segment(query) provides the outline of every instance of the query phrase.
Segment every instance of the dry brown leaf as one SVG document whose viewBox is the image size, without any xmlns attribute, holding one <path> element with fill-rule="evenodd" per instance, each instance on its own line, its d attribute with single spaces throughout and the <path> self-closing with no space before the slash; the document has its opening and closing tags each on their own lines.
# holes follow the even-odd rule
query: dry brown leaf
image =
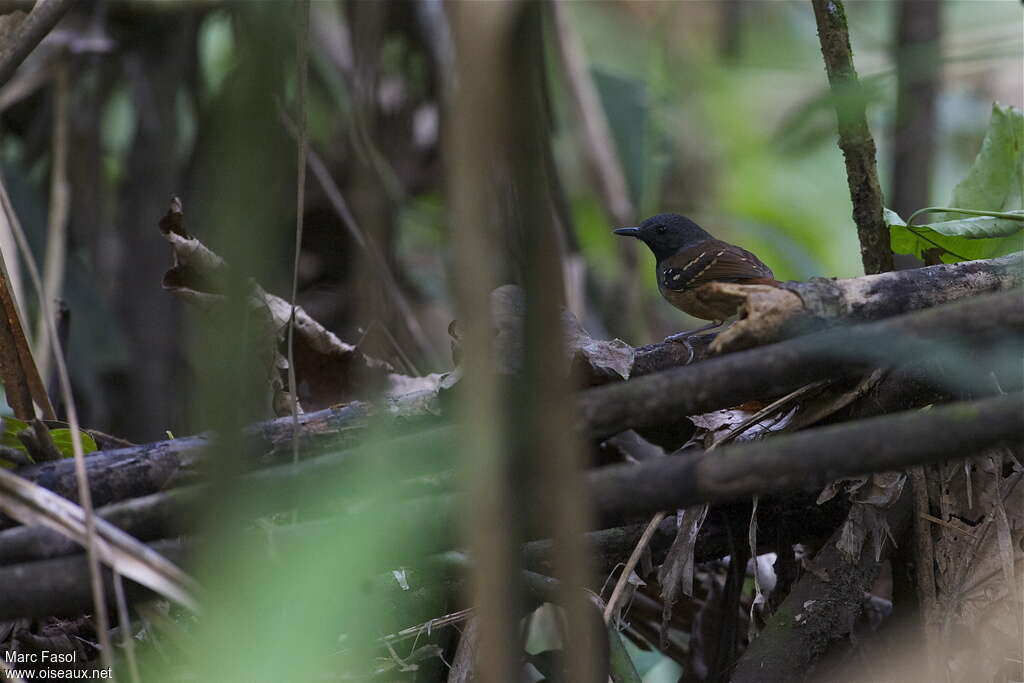
<svg viewBox="0 0 1024 683">
<path fill-rule="evenodd" d="M 300 405 L 306 410 L 318 409 L 360 398 L 364 398 L 386 390 L 393 377 L 392 367 L 388 363 L 365 355 L 356 346 L 345 343 L 311 317 L 300 307 L 295 307 L 294 357 Z M 160 221 L 160 230 L 172 247 L 174 263 L 164 276 L 163 287 L 215 317 L 227 303 L 226 294 L 232 273 L 229 264 L 184 229 L 181 201 L 174 197 L 167 213 Z M 257 283 L 249 281 L 246 302 L 253 317 L 254 347 L 265 365 L 270 390 L 278 394 L 286 386 L 287 360 L 279 350 L 293 310 L 290 303 L 263 290 Z M 275 406 L 289 406 L 287 401 L 274 400 Z"/>
</svg>

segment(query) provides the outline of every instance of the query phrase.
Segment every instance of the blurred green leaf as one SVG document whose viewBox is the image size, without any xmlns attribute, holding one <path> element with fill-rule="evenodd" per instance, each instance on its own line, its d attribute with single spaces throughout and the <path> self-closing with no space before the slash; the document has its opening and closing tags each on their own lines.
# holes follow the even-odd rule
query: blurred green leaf
<svg viewBox="0 0 1024 683">
<path fill-rule="evenodd" d="M 0 436 L 0 445 L 23 452 L 31 460 L 33 460 L 22 442 L 18 439 L 17 434 L 22 431 L 30 428 L 29 424 L 17 418 L 4 416 L 3 421 L 3 430 Z M 71 437 L 71 432 L 69 428 L 60 427 L 50 429 L 50 434 L 54 444 L 63 457 L 68 458 L 73 457 L 73 449 Z M 81 431 L 83 453 L 88 454 L 99 449 L 95 441 L 88 433 Z M 11 467 L 10 463 L 5 462 L 0 457 L 0 466 Z"/>
<path fill-rule="evenodd" d="M 646 160 L 644 155 L 646 147 L 645 141 L 650 132 L 650 105 L 647 87 L 641 80 L 599 67 L 593 67 L 592 76 L 600 97 L 622 165 L 632 202 L 637 205 L 644 190 Z"/>
<path fill-rule="evenodd" d="M 71 430 L 66 428 L 59 428 L 50 430 L 51 437 L 55 445 L 64 458 L 70 458 L 74 456 L 73 445 L 71 434 Z M 98 450 L 97 444 L 91 436 L 84 431 L 80 431 L 83 453 L 88 454 Z"/>
<path fill-rule="evenodd" d="M 235 65 L 235 42 L 231 16 L 226 12 L 212 12 L 205 18 L 200 28 L 198 51 L 200 67 L 204 91 L 207 97 L 213 97 L 219 92 L 227 74 Z"/>
<path fill-rule="evenodd" d="M 1021 168 L 1024 161 L 1024 112 L 1012 106 L 1004 106 L 994 103 L 988 130 L 982 143 L 981 149 L 968 173 L 954 189 L 950 205 L 958 208 L 998 211 L 1007 206 L 1007 202 L 1019 188 L 1022 179 Z"/>
<path fill-rule="evenodd" d="M 908 227 L 905 221 L 893 211 L 886 209 L 884 215 L 890 230 L 892 248 L 894 252 L 914 255 L 922 259 L 924 251 L 938 247 L 944 250 L 942 259 L 945 263 L 996 257 L 1024 249 L 1024 222 L 1010 218 L 987 216 L 965 218 Z M 1006 213 L 1024 218 L 1024 211 L 1014 211 Z"/>
<path fill-rule="evenodd" d="M 28 428 L 29 426 L 25 421 L 12 417 L 3 417 L 3 432 L 0 436 L 0 445 L 19 450 L 25 451 L 25 447 L 17 437 L 18 432 Z"/>
<path fill-rule="evenodd" d="M 18 432 L 28 427 L 27 423 L 16 418 L 5 415 L 2 419 L 2 434 L 0 434 L 0 445 L 16 450 L 24 454 L 28 460 L 34 462 L 30 455 L 17 437 Z M 15 469 L 20 463 L 12 462 L 0 455 L 0 467 L 7 469 Z"/>
</svg>

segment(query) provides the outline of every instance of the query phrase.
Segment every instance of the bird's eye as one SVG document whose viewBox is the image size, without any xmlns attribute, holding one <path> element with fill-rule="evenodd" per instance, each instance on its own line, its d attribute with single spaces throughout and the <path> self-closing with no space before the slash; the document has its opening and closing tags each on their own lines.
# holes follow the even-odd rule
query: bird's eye
<svg viewBox="0 0 1024 683">
<path fill-rule="evenodd" d="M 656 228 L 656 232 L 659 234 L 664 234 L 666 231 L 666 227 L 663 225 L 658 225 Z"/>
</svg>

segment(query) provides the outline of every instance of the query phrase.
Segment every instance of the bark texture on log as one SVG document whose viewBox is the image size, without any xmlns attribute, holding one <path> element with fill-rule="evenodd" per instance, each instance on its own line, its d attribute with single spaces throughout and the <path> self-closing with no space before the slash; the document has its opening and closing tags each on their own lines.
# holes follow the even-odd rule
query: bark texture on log
<svg viewBox="0 0 1024 683">
<path fill-rule="evenodd" d="M 84 554 L 37 562 L 0 567 L 0 622 L 18 617 L 75 616 L 91 612 L 93 608 L 88 566 Z M 185 558 L 184 545 L 178 541 L 163 541 L 149 546 L 176 565 L 182 565 Z M 129 600 L 154 596 L 151 591 L 125 578 L 125 588 Z M 105 588 L 104 592 L 110 608 L 114 610 L 114 591 L 110 570 L 104 566 L 102 571 Z"/>
<path fill-rule="evenodd" d="M 864 97 L 853 62 L 844 7 L 840 0 L 812 0 L 822 52 L 837 114 L 839 144 L 844 156 L 851 199 L 865 273 L 870 274 L 890 271 L 893 267 L 893 256 L 889 244 L 889 231 L 883 219 L 883 200 L 877 173 L 875 144 L 867 124 Z"/>
<path fill-rule="evenodd" d="M 194 480 L 199 471 L 206 450 L 216 446 L 212 435 L 202 434 L 135 446 L 95 452 L 86 458 L 94 506 L 104 506 L 114 502 L 147 495 Z M 302 438 L 309 439 L 338 436 L 365 425 L 374 408 L 366 403 L 355 403 L 301 415 Z M 291 460 L 290 451 L 275 458 L 274 451 L 292 438 L 291 416 L 252 425 L 246 431 L 248 455 L 253 466 Z M 20 468 L 17 474 L 73 501 L 77 501 L 77 486 L 72 459 L 66 459 Z M 11 522 L 0 515 L 0 529 L 11 527 Z"/>
<path fill-rule="evenodd" d="M 737 306 L 741 318 L 715 337 L 709 348 L 712 354 L 744 349 L 773 342 L 788 336 L 844 323 L 872 321 L 944 304 L 978 295 L 1021 287 L 1024 282 L 1024 251 L 1000 258 L 941 265 L 840 280 L 815 277 L 806 282 L 786 282 L 781 288 L 731 283 L 711 283 L 698 292 L 699 297 L 709 302 L 727 301 Z"/>
<path fill-rule="evenodd" d="M 869 548 L 863 548 L 858 561 L 851 563 L 836 546 L 843 529 L 839 529 L 814 558 L 810 570 L 804 574 L 787 597 L 769 618 L 765 627 L 740 658 L 730 678 L 732 683 L 787 683 L 805 679 L 833 641 L 848 636 L 863 608 L 865 599 L 879 573 L 881 565 Z M 894 537 L 900 537 L 911 518 L 910 496 L 906 494 L 884 515 Z M 894 547 L 888 542 L 883 547 L 883 560 Z"/>
<path fill-rule="evenodd" d="M 689 366 L 668 370 L 625 382 L 595 388 L 582 393 L 579 400 L 582 430 L 591 437 L 603 438 L 628 429 L 678 421 L 686 416 L 742 404 L 746 401 L 777 397 L 814 381 L 873 367 L 889 367 L 935 353 L 935 343 L 965 338 L 973 345 L 1001 334 L 1024 331 L 1024 300 L 1019 291 L 990 294 L 873 323 L 806 336 L 760 348 L 730 354 Z"/>
<path fill-rule="evenodd" d="M 68 548 L 58 533 L 36 527 L 22 527 L 0 533 L 0 579 L 0 620 L 53 615 L 74 616 L 92 608 L 86 591 L 73 590 L 65 597 L 50 594 L 73 582 L 87 587 L 87 569 L 77 546 Z M 814 544 L 827 537 L 843 517 L 848 504 L 837 500 L 818 506 L 815 494 L 799 494 L 782 497 L 766 497 L 759 505 L 759 519 L 766 552 L 770 549 L 769 541 L 778 527 L 799 528 L 800 541 Z M 718 506 L 709 517 L 695 549 L 696 561 L 714 560 L 729 554 L 733 538 L 745 528 L 750 516 L 750 504 L 745 502 Z M 635 544 L 645 525 L 633 525 L 590 532 L 584 536 L 590 556 L 594 558 L 598 584 L 619 565 Z M 329 521 L 314 521 L 279 527 L 273 533 L 274 550 L 280 556 L 287 556 L 292 543 L 299 542 L 308 549 L 312 535 L 321 535 L 329 542 L 332 527 Z M 523 564 L 529 570 L 546 574 L 552 571 L 552 543 L 549 539 L 527 542 L 522 549 Z M 654 562 L 662 561 L 675 535 L 675 520 L 666 520 L 659 528 L 650 546 Z M 178 541 L 153 541 L 150 545 L 157 550 L 170 549 L 169 559 L 178 563 L 198 546 L 195 538 Z M 412 571 L 418 571 L 435 583 L 437 589 L 457 593 L 436 570 L 434 558 L 413 558 Z M 407 604 L 411 599 L 393 580 L 376 587 L 388 603 Z M 153 595 L 141 589 L 131 595 L 133 599 L 148 599 Z"/>
<path fill-rule="evenodd" d="M 1013 443 L 1024 439 L 1024 394 L 1016 393 L 978 401 L 953 403 L 926 411 L 911 411 L 810 430 L 746 445 L 725 447 L 714 452 L 654 459 L 639 464 L 608 466 L 587 475 L 600 519 L 626 520 L 707 502 L 716 502 L 788 490 L 813 489 L 841 477 L 898 469 L 948 458 L 964 457 L 1001 443 Z"/>
</svg>

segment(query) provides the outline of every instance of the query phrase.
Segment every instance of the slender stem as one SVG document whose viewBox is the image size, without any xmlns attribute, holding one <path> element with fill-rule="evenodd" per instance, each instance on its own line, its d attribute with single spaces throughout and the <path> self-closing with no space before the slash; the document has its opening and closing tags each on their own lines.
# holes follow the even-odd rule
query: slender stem
<svg viewBox="0 0 1024 683">
<path fill-rule="evenodd" d="M 68 133 L 70 88 L 68 63 L 60 62 L 54 71 L 53 90 L 54 103 L 53 116 L 50 191 L 50 200 L 44 268 L 44 297 L 51 302 L 60 297 L 64 281 L 67 247 L 67 227 L 70 209 L 71 189 L 68 179 Z M 51 348 L 44 330 L 44 321 L 39 317 L 36 328 L 34 356 L 37 360 L 40 376 L 44 386 L 50 386 Z"/>
<path fill-rule="evenodd" d="M 289 318 L 287 347 L 288 361 L 289 396 L 293 428 L 293 459 L 296 463 L 299 458 L 299 446 L 298 393 L 294 356 L 294 330 L 299 268 L 302 247 L 306 169 L 307 135 L 306 88 L 308 68 L 308 41 L 310 6 L 309 0 L 297 0 L 298 10 L 298 20 L 296 31 L 297 88 L 296 93 L 298 116 L 296 226 L 291 295 L 291 314 Z"/>
<path fill-rule="evenodd" d="M 77 411 L 60 338 L 57 332 L 51 304 L 45 296 L 41 277 L 32 255 L 26 235 L 17 221 L 10 221 L 18 246 L 34 287 L 39 298 L 40 314 L 46 323 L 45 329 L 52 345 L 62 399 L 64 403 L 71 434 L 78 498 L 85 515 L 87 560 L 90 576 L 90 582 L 95 612 L 96 629 L 100 645 L 100 658 L 104 668 L 112 668 L 112 653 L 109 632 L 109 618 L 100 568 L 95 519 L 85 460 Z M 0 196 L 7 205 L 3 208 L 13 214 L 5 188 Z"/>
<path fill-rule="evenodd" d="M 604 621 L 608 623 L 615 611 L 623 593 L 629 577 L 637 565 L 644 550 L 647 546 L 660 524 L 666 517 L 666 512 L 658 512 L 651 519 L 633 550 L 623 569 L 603 612 Z"/>
<path fill-rule="evenodd" d="M 893 256 L 890 246 L 889 231 L 883 217 L 883 201 L 877 173 L 875 144 L 867 123 L 863 92 L 853 62 L 845 13 L 841 0 L 812 0 L 822 52 L 835 106 L 840 147 L 844 156 L 854 219 L 857 229 L 865 274 L 874 274 L 893 270 Z"/>
<path fill-rule="evenodd" d="M 0 51 L 0 86 L 8 81 L 23 61 L 74 4 L 78 0 L 38 0 L 29 13 L 15 30 L 15 34 L 4 41 Z"/>
<path fill-rule="evenodd" d="M 966 209 L 946 207 L 927 207 L 914 212 L 907 220 L 905 225 L 910 228 L 915 218 L 922 214 L 936 212 L 957 213 L 975 216 L 981 216 L 998 218 L 1024 222 L 1024 212 L 1006 212 Z"/>
</svg>

